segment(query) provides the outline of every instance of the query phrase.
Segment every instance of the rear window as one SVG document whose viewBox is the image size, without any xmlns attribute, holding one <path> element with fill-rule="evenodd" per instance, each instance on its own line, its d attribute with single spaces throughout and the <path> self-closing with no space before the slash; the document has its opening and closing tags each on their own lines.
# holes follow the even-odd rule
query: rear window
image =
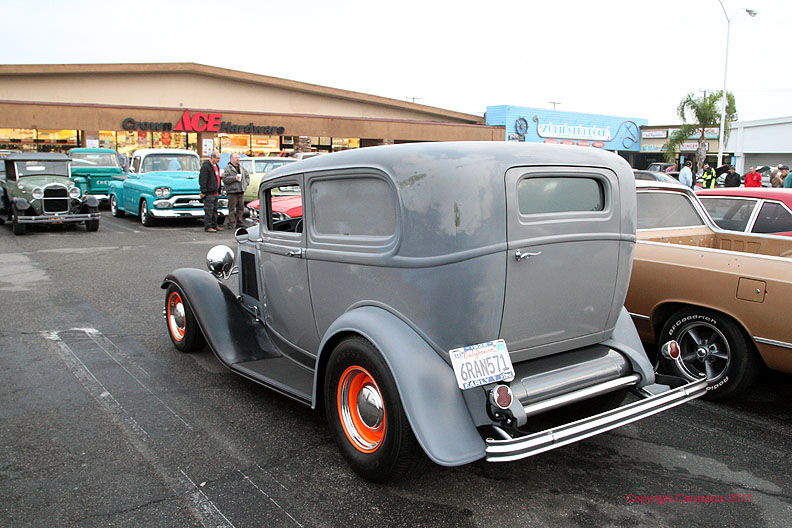
<svg viewBox="0 0 792 528">
<path fill-rule="evenodd" d="M 753 232 L 758 233 L 764 233 L 768 234 L 773 233 L 792 232 L 792 213 L 779 203 L 768 202 L 763 205 L 761 210 L 754 225 Z"/>
<path fill-rule="evenodd" d="M 711 217 L 718 227 L 725 230 L 744 231 L 746 228 L 756 204 L 756 200 L 746 199 L 738 199 L 714 197 L 707 197 L 701 196 L 701 200 Z"/>
<path fill-rule="evenodd" d="M 525 215 L 551 213 L 596 211 L 603 211 L 605 207 L 603 184 L 598 180 L 593 178 L 567 177 L 533 177 L 520 180 L 517 186 L 520 213 Z"/>
<path fill-rule="evenodd" d="M 686 195 L 680 193 L 666 192 L 644 192 L 637 195 L 637 209 L 638 229 L 667 228 L 680 227 L 701 226 L 705 224 L 700 215 Z"/>
</svg>

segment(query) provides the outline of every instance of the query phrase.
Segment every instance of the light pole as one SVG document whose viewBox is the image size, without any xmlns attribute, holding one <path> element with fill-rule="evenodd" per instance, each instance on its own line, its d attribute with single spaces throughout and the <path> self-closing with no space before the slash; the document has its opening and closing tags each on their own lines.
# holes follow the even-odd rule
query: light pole
<svg viewBox="0 0 792 528">
<path fill-rule="evenodd" d="M 742 8 L 729 17 L 723 4 L 722 0 L 718 0 L 721 6 L 727 21 L 727 35 L 724 73 L 724 77 L 721 106 L 721 117 L 719 135 L 719 139 L 718 160 L 717 165 L 719 168 L 722 164 L 723 152 L 725 145 L 725 120 L 727 96 L 726 88 L 727 84 L 728 63 L 729 53 L 730 29 L 730 25 L 734 17 L 742 11 L 744 11 L 754 18 L 759 12 L 751 9 Z"/>
</svg>

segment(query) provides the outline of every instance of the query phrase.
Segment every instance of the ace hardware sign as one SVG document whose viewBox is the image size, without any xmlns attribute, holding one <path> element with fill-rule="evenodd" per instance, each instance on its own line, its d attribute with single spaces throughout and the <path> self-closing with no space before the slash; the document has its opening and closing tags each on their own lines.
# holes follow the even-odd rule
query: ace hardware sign
<svg viewBox="0 0 792 528">
<path fill-rule="evenodd" d="M 247 124 L 238 124 L 223 120 L 223 116 L 219 113 L 192 112 L 186 109 L 177 123 L 163 122 L 141 121 L 131 117 L 124 119 L 122 123 L 123 130 L 130 131 L 144 131 L 167 132 L 173 131 L 186 132 L 210 132 L 234 134 L 277 135 L 283 135 L 285 128 L 281 126 L 275 126 L 269 125 L 259 126 L 251 122 Z"/>
</svg>

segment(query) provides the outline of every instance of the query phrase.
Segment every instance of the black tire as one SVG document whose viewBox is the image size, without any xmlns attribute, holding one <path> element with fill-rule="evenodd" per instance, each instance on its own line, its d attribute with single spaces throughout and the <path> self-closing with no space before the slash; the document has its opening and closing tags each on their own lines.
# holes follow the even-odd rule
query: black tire
<svg viewBox="0 0 792 528">
<path fill-rule="evenodd" d="M 365 479 L 374 482 L 396 481 L 419 474 L 429 466 L 430 462 L 414 435 L 403 409 L 395 382 L 386 363 L 373 345 L 363 337 L 355 336 L 344 339 L 336 346 L 328 362 L 325 378 L 324 400 L 329 426 L 342 456 L 357 474 Z M 358 401 L 361 397 L 374 404 L 362 412 L 358 406 Z M 366 422 L 361 416 L 361 412 L 368 418 Z M 368 397 L 360 396 L 367 391 Z"/>
<path fill-rule="evenodd" d="M 125 216 L 125 212 L 118 208 L 117 200 L 115 195 L 111 195 L 109 199 L 109 203 L 110 209 L 112 216 L 121 218 Z"/>
<path fill-rule="evenodd" d="M 12 231 L 14 235 L 20 236 L 25 234 L 26 230 L 26 225 L 18 221 L 18 215 L 19 213 L 15 206 L 12 206 Z"/>
<path fill-rule="evenodd" d="M 217 224 L 219 225 L 223 225 L 223 222 L 224 224 L 226 218 L 225 215 L 221 214 L 218 214 L 217 217 Z"/>
<path fill-rule="evenodd" d="M 681 372 L 676 363 L 662 358 L 661 363 L 666 370 L 677 376 L 686 374 L 698 377 L 703 373 L 707 374 L 708 384 L 706 398 L 711 399 L 722 399 L 737 394 L 751 385 L 759 372 L 760 361 L 753 346 L 740 327 L 729 316 L 701 308 L 692 308 L 679 311 L 665 322 L 658 341 L 658 348 L 673 338 L 679 343 L 685 372 Z"/>
<path fill-rule="evenodd" d="M 143 226 L 147 227 L 151 227 L 155 225 L 156 221 L 154 217 L 150 213 L 147 202 L 145 199 L 140 201 L 140 220 Z"/>
<path fill-rule="evenodd" d="M 85 223 L 87 231 L 94 232 L 98 231 L 99 227 L 99 219 L 94 220 L 87 220 Z M 99 208 L 97 207 L 88 207 L 88 214 L 99 213 Z"/>
<path fill-rule="evenodd" d="M 166 292 L 165 309 L 166 324 L 170 338 L 175 348 L 182 352 L 193 352 L 203 349 L 206 343 L 205 339 L 194 315 L 185 301 L 185 296 L 176 284 L 170 284 Z"/>
</svg>

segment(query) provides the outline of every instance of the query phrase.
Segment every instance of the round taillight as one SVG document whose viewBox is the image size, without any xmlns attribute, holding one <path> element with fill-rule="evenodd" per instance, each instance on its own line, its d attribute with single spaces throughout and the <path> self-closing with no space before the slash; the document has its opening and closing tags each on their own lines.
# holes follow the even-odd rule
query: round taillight
<svg viewBox="0 0 792 528">
<path fill-rule="evenodd" d="M 662 345 L 661 350 L 661 354 L 665 357 L 669 359 L 676 360 L 680 355 L 681 350 L 678 343 L 674 340 L 671 340 Z"/>
<path fill-rule="evenodd" d="M 508 409 L 512 403 L 513 395 L 509 386 L 505 385 L 499 385 L 490 391 L 490 400 L 494 405 L 503 410 Z"/>
</svg>

